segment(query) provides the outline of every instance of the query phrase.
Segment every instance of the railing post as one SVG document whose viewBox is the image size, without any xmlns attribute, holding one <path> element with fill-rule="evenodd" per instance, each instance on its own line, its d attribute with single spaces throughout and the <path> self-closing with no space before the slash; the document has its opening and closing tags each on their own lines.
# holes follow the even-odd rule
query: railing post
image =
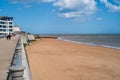
<svg viewBox="0 0 120 80">
<path fill-rule="evenodd" d="M 25 67 L 21 66 L 13 66 L 9 67 L 9 68 L 12 78 L 12 80 L 24 80 L 23 76 Z"/>
</svg>

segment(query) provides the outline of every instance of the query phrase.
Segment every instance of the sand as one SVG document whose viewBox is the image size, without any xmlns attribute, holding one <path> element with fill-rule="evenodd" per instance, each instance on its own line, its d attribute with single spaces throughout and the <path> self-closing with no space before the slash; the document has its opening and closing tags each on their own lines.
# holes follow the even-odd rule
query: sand
<svg viewBox="0 0 120 80">
<path fill-rule="evenodd" d="M 120 50 L 108 48 L 93 46 L 91 46 L 80 44 L 70 42 L 66 42 L 61 40 L 46 38 L 41 38 L 41 39 L 34 42 L 28 46 L 26 48 L 30 66 L 33 80 L 120 80 Z"/>
</svg>

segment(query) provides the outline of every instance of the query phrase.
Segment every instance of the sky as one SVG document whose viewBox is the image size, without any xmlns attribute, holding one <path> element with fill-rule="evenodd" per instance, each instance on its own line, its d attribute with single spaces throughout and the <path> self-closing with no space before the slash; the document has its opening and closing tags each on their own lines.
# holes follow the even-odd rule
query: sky
<svg viewBox="0 0 120 80">
<path fill-rule="evenodd" d="M 13 17 L 15 25 L 19 25 L 21 27 L 22 31 L 25 31 L 29 33 L 38 34 L 120 34 L 120 0 L 0 0 L 0 16 L 6 16 Z"/>
</svg>

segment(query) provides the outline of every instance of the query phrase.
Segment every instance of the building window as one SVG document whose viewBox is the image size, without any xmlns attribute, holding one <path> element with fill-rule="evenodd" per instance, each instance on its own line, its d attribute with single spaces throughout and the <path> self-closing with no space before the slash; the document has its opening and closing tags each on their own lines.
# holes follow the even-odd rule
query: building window
<svg viewBox="0 0 120 80">
<path fill-rule="evenodd" d="M 10 32 L 14 31 L 12 30 L 14 29 L 9 29 Z"/>
<path fill-rule="evenodd" d="M 3 31 L 1 28 L 0 31 Z"/>
<path fill-rule="evenodd" d="M 3 29 L 3 32 L 6 32 L 6 29 Z"/>
<path fill-rule="evenodd" d="M 5 26 L 3 26 L 3 28 L 8 28 Z"/>
<path fill-rule="evenodd" d="M 2 28 L 2 25 L 0 25 L 0 28 Z"/>
<path fill-rule="evenodd" d="M 9 26 L 9 28 L 13 28 L 13 26 Z"/>
<path fill-rule="evenodd" d="M 0 22 L 1 24 L 5 24 L 5 22 Z"/>
<path fill-rule="evenodd" d="M 12 24 L 12 22 L 9 22 L 9 24 Z"/>
</svg>

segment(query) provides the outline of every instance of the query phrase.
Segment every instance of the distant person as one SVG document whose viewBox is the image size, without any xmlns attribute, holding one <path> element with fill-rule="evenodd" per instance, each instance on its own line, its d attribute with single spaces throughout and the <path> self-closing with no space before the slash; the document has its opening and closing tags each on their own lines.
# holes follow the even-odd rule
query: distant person
<svg viewBox="0 0 120 80">
<path fill-rule="evenodd" d="M 10 40 L 11 39 L 11 35 L 9 35 L 11 34 L 7 35 L 7 40 Z"/>
</svg>

